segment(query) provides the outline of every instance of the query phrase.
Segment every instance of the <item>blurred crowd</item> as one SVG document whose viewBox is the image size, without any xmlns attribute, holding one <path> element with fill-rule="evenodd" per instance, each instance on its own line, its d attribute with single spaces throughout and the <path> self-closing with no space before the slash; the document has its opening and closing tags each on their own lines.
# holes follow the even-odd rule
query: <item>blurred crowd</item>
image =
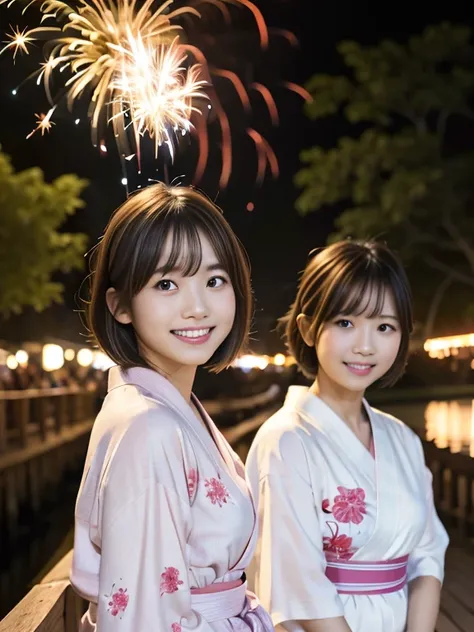
<svg viewBox="0 0 474 632">
<path fill-rule="evenodd" d="M 71 364 L 65 365 L 59 370 L 49 372 L 44 370 L 39 363 L 31 361 L 25 366 L 18 365 L 15 369 L 10 369 L 5 365 L 0 367 L 0 390 L 15 390 L 36 389 L 66 387 L 75 387 L 101 391 L 106 387 L 107 373 L 101 370 L 95 369 L 91 367 L 83 367 Z"/>
</svg>

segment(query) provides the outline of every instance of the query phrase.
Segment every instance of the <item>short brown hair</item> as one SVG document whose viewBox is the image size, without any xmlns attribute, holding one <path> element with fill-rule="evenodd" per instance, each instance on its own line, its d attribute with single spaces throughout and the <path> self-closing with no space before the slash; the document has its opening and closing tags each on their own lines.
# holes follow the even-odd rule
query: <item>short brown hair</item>
<svg viewBox="0 0 474 632">
<path fill-rule="evenodd" d="M 145 359 L 140 356 L 133 325 L 119 323 L 108 310 L 105 293 L 111 286 L 118 292 L 121 307 L 129 307 L 132 299 L 143 289 L 155 272 L 167 237 L 171 235 L 172 241 L 170 256 L 164 267 L 165 273 L 178 266 L 184 275 L 191 276 L 197 272 L 201 264 L 202 252 L 199 232 L 203 233 L 209 241 L 221 266 L 229 275 L 236 297 L 236 313 L 232 330 L 205 366 L 216 373 L 230 365 L 247 342 L 253 308 L 250 274 L 250 265 L 247 253 L 218 208 L 206 195 L 191 187 L 170 187 L 158 182 L 132 195 L 113 214 L 100 241 L 91 256 L 90 297 L 87 312 L 87 323 L 92 336 L 106 355 L 123 368 L 138 366 L 149 367 Z"/>
<path fill-rule="evenodd" d="M 307 265 L 301 277 L 296 298 L 285 317 L 280 320 L 288 348 L 305 376 L 314 379 L 317 375 L 319 365 L 315 348 L 305 344 L 297 324 L 298 314 L 304 314 L 312 320 L 310 331 L 316 342 L 324 323 L 339 315 L 360 314 L 366 311 L 368 304 L 364 300 L 367 291 L 376 293 L 377 297 L 370 317 L 381 313 L 386 290 L 392 292 L 401 331 L 401 342 L 395 362 L 390 369 L 378 382 L 380 386 L 389 386 L 394 384 L 404 371 L 408 357 L 409 339 L 413 328 L 411 291 L 404 269 L 399 259 L 383 244 L 371 241 L 351 241 L 347 240 L 336 243 L 317 252 Z"/>
</svg>

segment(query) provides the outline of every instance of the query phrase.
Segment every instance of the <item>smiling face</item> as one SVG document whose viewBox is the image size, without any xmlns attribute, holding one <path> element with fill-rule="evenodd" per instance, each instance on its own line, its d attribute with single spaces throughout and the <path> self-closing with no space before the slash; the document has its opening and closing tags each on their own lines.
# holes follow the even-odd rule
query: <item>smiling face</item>
<svg viewBox="0 0 474 632">
<path fill-rule="evenodd" d="M 131 323 L 135 332 L 140 355 L 152 366 L 169 376 L 188 372 L 193 375 L 197 367 L 207 363 L 232 330 L 236 312 L 235 294 L 229 275 L 217 258 L 207 237 L 199 232 L 202 254 L 200 266 L 193 274 L 185 275 L 180 260 L 171 271 L 163 270 L 162 265 L 169 260 L 173 241 L 171 234 L 167 240 L 156 270 L 144 287 L 133 297 L 129 308 L 116 313 L 116 318 L 123 324 Z"/>
<path fill-rule="evenodd" d="M 365 310 L 359 313 L 339 314 L 323 324 L 316 341 L 315 348 L 319 365 L 317 380 L 328 381 L 340 389 L 362 394 L 366 389 L 389 371 L 397 358 L 401 341 L 401 329 L 393 297 L 391 291 L 385 291 L 381 302 L 376 295 L 370 295 L 368 289 L 366 295 L 360 298 Z"/>
<path fill-rule="evenodd" d="M 91 253 L 90 296 L 86 313 L 88 327 L 97 344 L 110 359 L 124 370 L 136 366 L 155 370 L 161 365 L 168 375 L 173 367 L 194 367 L 205 362 L 208 370 L 217 373 L 229 367 L 247 344 L 253 309 L 250 266 L 246 251 L 219 208 L 201 192 L 191 187 L 171 187 L 158 182 L 130 196 L 113 214 L 100 241 Z M 171 340 L 180 345 L 169 349 Z M 227 321 L 233 323 L 227 336 Z"/>
<path fill-rule="evenodd" d="M 301 277 L 295 300 L 280 323 L 284 325 L 287 345 L 304 375 L 313 380 L 320 374 L 320 366 L 326 358 L 323 369 L 331 373 L 332 360 L 329 356 L 330 350 L 326 343 L 329 338 L 339 356 L 337 367 L 342 370 L 343 381 L 350 378 L 350 384 L 361 390 L 376 381 L 379 387 L 392 386 L 403 373 L 408 356 L 410 335 L 412 330 L 411 292 L 402 262 L 383 244 L 369 241 L 365 242 L 346 240 L 328 246 L 312 255 Z M 399 349 L 394 358 L 392 346 Z"/>
</svg>

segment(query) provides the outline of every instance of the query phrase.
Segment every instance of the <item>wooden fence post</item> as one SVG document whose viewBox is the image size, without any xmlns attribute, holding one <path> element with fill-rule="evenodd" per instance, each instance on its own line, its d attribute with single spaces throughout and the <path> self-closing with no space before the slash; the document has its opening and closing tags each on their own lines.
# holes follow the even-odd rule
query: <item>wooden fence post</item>
<svg viewBox="0 0 474 632">
<path fill-rule="evenodd" d="M 0 453 L 6 451 L 7 445 L 7 425 L 6 406 L 6 402 L 4 399 L 0 399 Z"/>
<path fill-rule="evenodd" d="M 30 418 L 30 400 L 26 398 L 21 398 L 14 400 L 14 410 L 15 424 L 19 431 L 20 443 L 22 447 L 26 447 L 28 442 L 28 426 Z"/>
</svg>

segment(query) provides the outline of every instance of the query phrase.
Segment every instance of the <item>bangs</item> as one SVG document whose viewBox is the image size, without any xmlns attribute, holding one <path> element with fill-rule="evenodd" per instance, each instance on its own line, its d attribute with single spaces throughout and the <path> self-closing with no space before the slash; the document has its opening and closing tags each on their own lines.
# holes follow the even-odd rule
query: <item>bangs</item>
<svg viewBox="0 0 474 632">
<path fill-rule="evenodd" d="M 227 266 L 222 255 L 215 246 L 209 226 L 197 213 L 182 212 L 178 209 L 174 209 L 162 217 L 154 218 L 153 224 L 142 231 L 143 235 L 142 243 L 136 247 L 133 259 L 130 263 L 128 278 L 133 281 L 133 286 L 128 288 L 128 298 L 132 297 L 139 293 L 146 285 L 159 268 L 161 273 L 167 275 L 173 270 L 185 276 L 194 276 L 198 271 L 202 262 L 202 249 L 201 236 L 205 236 L 210 242 L 218 263 L 227 271 Z"/>
<path fill-rule="evenodd" d="M 327 312 L 324 316 L 324 320 L 330 320 L 338 315 L 350 316 L 348 315 L 358 316 L 363 314 L 370 318 L 379 317 L 382 313 L 385 301 L 386 293 L 391 287 L 390 281 L 379 266 L 364 267 L 359 269 L 346 270 L 342 281 L 336 280 L 333 294 L 328 303 Z"/>
<path fill-rule="evenodd" d="M 171 236 L 171 246 L 166 262 L 162 258 L 163 243 L 161 243 L 155 254 L 155 269 L 159 266 L 165 275 L 172 271 L 178 271 L 184 276 L 192 276 L 197 273 L 201 265 L 202 259 L 202 247 L 199 230 L 198 226 L 194 223 L 187 221 L 183 221 L 177 213 L 171 216 L 171 221 L 165 221 L 161 228 L 161 233 L 165 235 L 167 234 Z M 166 219 L 169 220 L 170 216 Z"/>
</svg>

